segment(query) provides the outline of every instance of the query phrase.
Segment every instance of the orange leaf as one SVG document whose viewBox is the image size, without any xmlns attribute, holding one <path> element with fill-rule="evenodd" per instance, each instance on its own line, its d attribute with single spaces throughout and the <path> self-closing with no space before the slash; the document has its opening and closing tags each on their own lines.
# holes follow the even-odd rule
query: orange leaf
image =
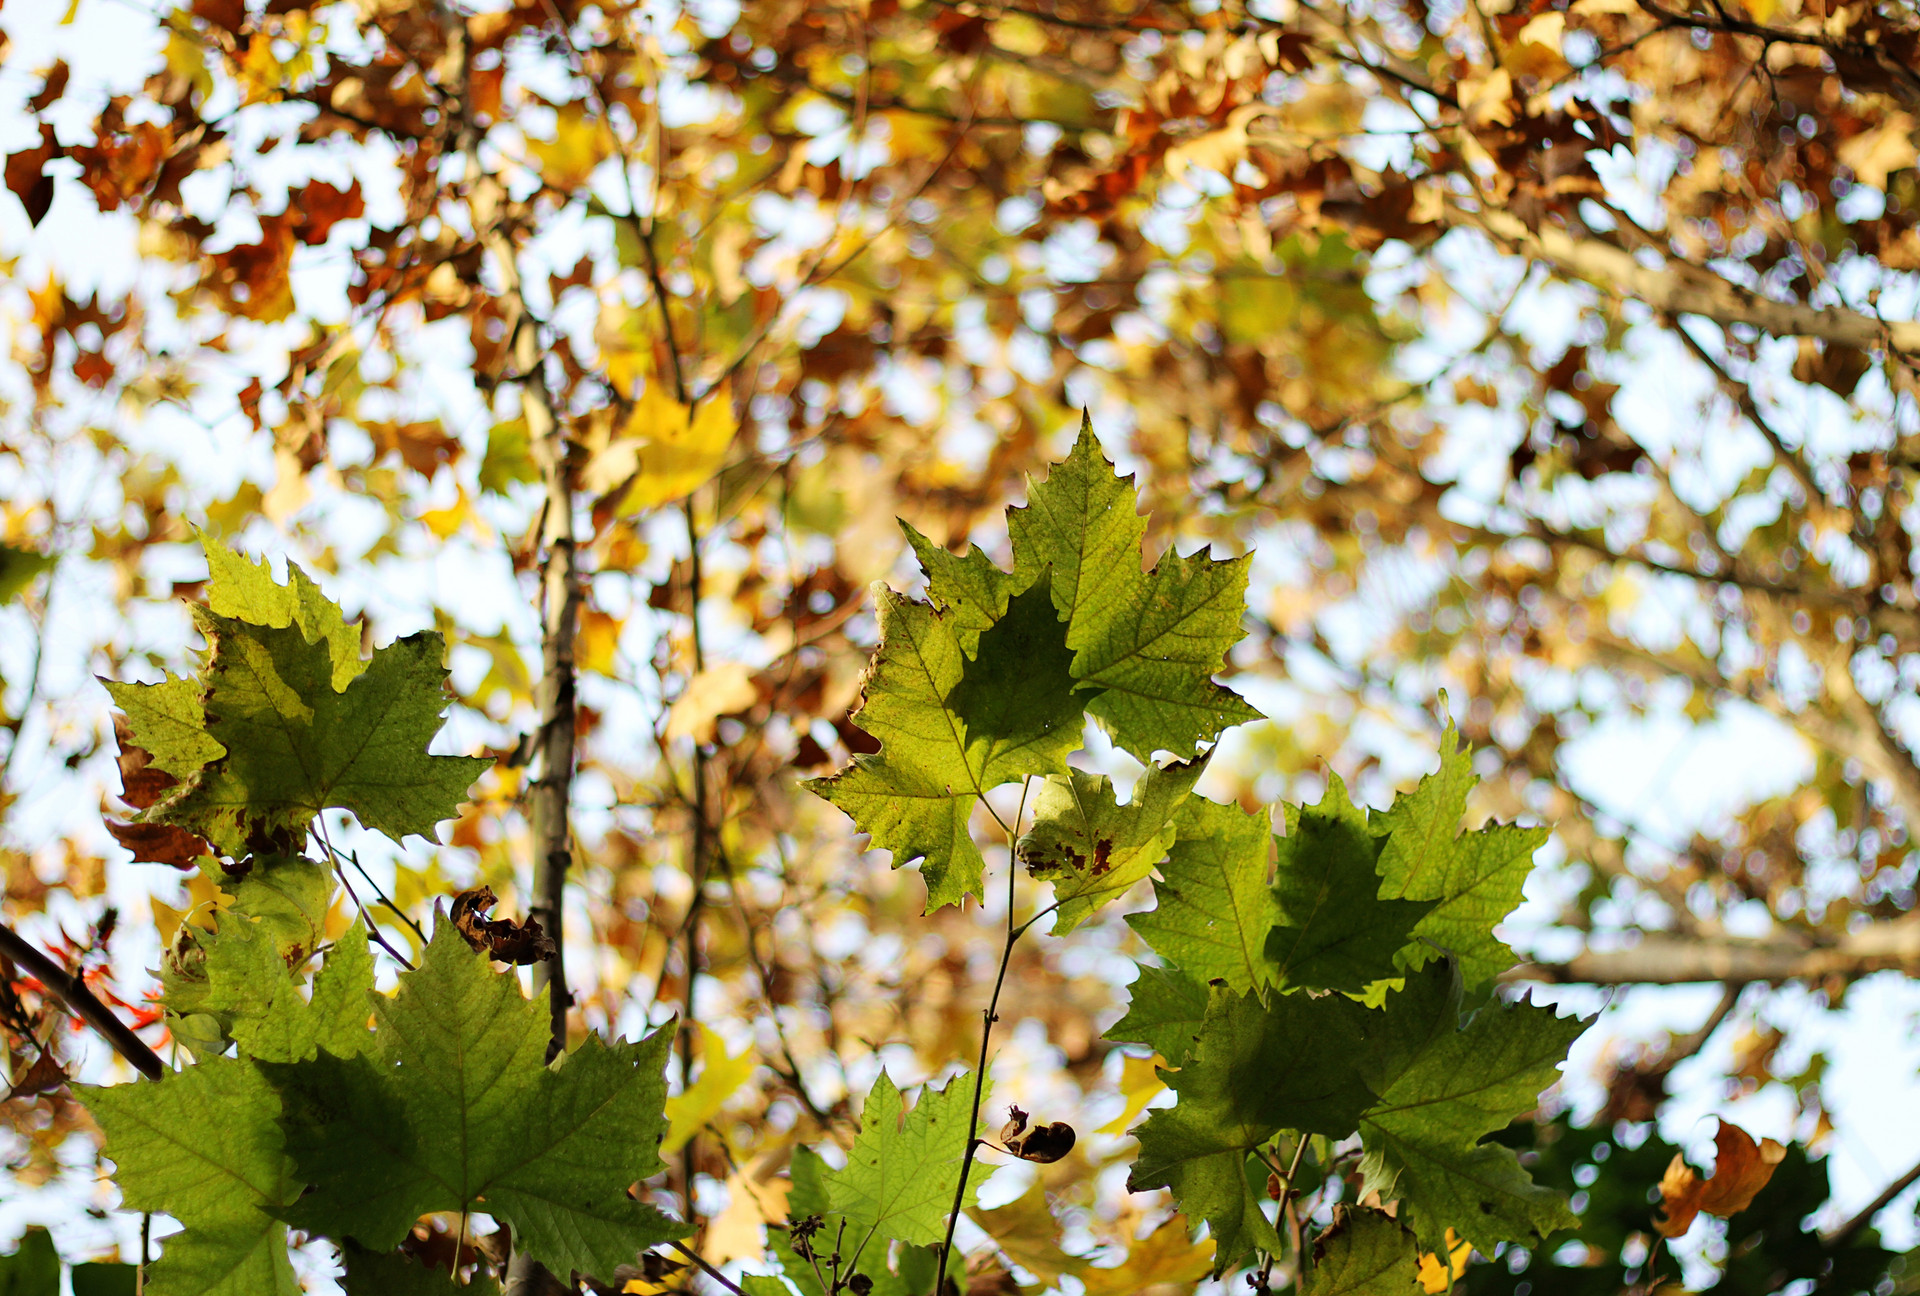
<svg viewBox="0 0 1920 1296">
<path fill-rule="evenodd" d="M 1661 1180 L 1662 1210 L 1654 1222 L 1658 1232 L 1670 1239 L 1684 1235 L 1700 1212 L 1727 1218 L 1747 1208 L 1785 1156 L 1785 1147 L 1770 1138 L 1758 1143 L 1743 1130 L 1722 1120 L 1716 1136 L 1717 1156 L 1713 1176 L 1704 1179 L 1677 1154 Z"/>
</svg>

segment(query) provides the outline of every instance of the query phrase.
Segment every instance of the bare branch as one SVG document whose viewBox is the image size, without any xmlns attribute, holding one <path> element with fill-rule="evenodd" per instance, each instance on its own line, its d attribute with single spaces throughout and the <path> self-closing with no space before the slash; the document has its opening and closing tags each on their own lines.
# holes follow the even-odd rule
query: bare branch
<svg viewBox="0 0 1920 1296">
<path fill-rule="evenodd" d="M 1593 985 L 1723 983 L 1733 987 L 1759 982 L 1811 981 L 1835 977 L 1851 980 L 1889 969 L 1920 976 L 1920 920 L 1904 918 L 1894 921 L 1873 923 L 1829 943 L 1784 936 L 1762 940 L 1725 937 L 1679 937 L 1669 933 L 1648 933 L 1634 946 L 1615 950 L 1586 950 L 1562 964 L 1524 964 L 1503 975 L 1507 983 L 1537 982 Z"/>
<path fill-rule="evenodd" d="M 1650 268 L 1625 249 L 1597 239 L 1578 239 L 1561 229 L 1544 226 L 1535 231 L 1507 211 L 1469 211 L 1449 205 L 1444 218 L 1453 226 L 1478 228 L 1515 253 L 1531 257 L 1616 296 L 1639 300 L 1658 313 L 1697 315 L 1724 324 L 1744 324 L 1780 337 L 1810 336 L 1863 349 L 1886 346 L 1907 354 L 1920 354 L 1920 322 L 1884 321 L 1850 310 L 1776 301 L 1738 286 L 1700 266 L 1669 257 L 1664 268 Z"/>
<path fill-rule="evenodd" d="M 1873 1201 L 1833 1231 L 1820 1237 L 1823 1246 L 1831 1250 L 1843 1245 L 1870 1223 L 1875 1216 L 1915 1182 L 1920 1180 L 1920 1164 L 1916 1164 L 1900 1177 L 1887 1186 Z"/>
<path fill-rule="evenodd" d="M 80 979 L 70 974 L 44 953 L 6 926 L 0 925 L 0 952 L 34 976 L 48 992 L 60 998 L 70 1012 L 102 1034 L 121 1056 L 148 1078 L 159 1079 L 168 1069 L 162 1059 L 84 985 Z"/>
</svg>

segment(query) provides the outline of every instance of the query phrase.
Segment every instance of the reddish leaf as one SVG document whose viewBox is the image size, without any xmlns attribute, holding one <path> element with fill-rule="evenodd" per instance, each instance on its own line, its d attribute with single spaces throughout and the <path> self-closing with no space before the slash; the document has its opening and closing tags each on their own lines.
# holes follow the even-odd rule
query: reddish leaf
<svg viewBox="0 0 1920 1296">
<path fill-rule="evenodd" d="M 47 73 L 41 90 L 27 101 L 29 111 L 40 113 L 59 100 L 64 93 L 69 81 L 70 71 L 68 64 L 64 59 L 55 62 Z"/>
<path fill-rule="evenodd" d="M 134 810 L 144 810 L 156 803 L 162 793 L 177 785 L 177 779 L 172 775 L 151 766 L 151 753 L 133 743 L 126 716 L 116 712 L 113 718 L 116 738 L 120 749 L 117 762 L 123 785 L 121 799 Z"/>
<path fill-rule="evenodd" d="M 135 863 L 157 863 L 185 870 L 194 869 L 202 857 L 212 853 L 205 841 L 184 829 L 169 825 L 109 822 L 105 826 L 119 843 L 131 852 Z"/>
<path fill-rule="evenodd" d="M 37 226 L 50 208 L 54 195 L 54 179 L 43 172 L 46 163 L 63 154 L 51 127 L 43 122 L 40 126 L 41 142 L 38 146 L 9 155 L 5 167 L 5 184 L 21 202 L 32 225 Z"/>
<path fill-rule="evenodd" d="M 365 214 L 365 204 L 359 180 L 355 178 L 344 192 L 323 181 L 313 181 L 290 198 L 289 210 L 298 210 L 300 219 L 294 228 L 295 236 L 301 243 L 317 245 L 325 242 L 333 226 L 341 221 L 357 219 Z"/>
<path fill-rule="evenodd" d="M 426 477 L 431 477 L 440 465 L 458 458 L 460 444 L 457 439 L 446 434 L 438 421 L 404 423 L 370 423 L 362 426 L 376 444 L 378 454 L 397 453 L 408 467 Z"/>
<path fill-rule="evenodd" d="M 236 36 L 242 31 L 247 18 L 244 0 L 192 0 L 191 13 Z"/>
</svg>

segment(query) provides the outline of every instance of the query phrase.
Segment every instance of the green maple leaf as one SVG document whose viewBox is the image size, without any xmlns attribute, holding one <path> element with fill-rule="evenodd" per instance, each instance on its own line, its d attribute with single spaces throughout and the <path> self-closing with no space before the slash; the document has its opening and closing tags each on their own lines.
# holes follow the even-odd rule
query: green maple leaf
<svg viewBox="0 0 1920 1296">
<path fill-rule="evenodd" d="M 252 870 L 239 881 L 221 879 L 233 892 L 232 902 L 216 914 L 213 933 L 190 927 L 176 947 L 165 954 L 161 974 L 165 1001 L 181 1039 L 197 1053 L 223 1050 L 227 1040 L 286 1018 L 275 1016 L 275 1004 L 283 1000 L 304 1007 L 292 969 L 303 966 L 320 942 L 333 890 L 332 876 L 324 867 L 302 859 L 258 857 Z"/>
<path fill-rule="evenodd" d="M 298 565 L 288 564 L 289 583 L 276 583 L 266 562 L 249 559 L 203 533 L 199 537 L 209 566 L 208 609 L 217 614 L 263 627 L 297 626 L 308 641 L 326 643 L 333 687 L 342 689 L 367 666 L 360 656 L 360 634 Z M 221 744 L 206 732 L 202 681 L 169 676 L 159 685 L 145 685 L 103 681 L 127 718 L 134 743 L 152 754 L 153 766 L 183 781 L 225 752 Z"/>
<path fill-rule="evenodd" d="M 206 764 L 222 755 L 225 749 L 206 732 L 201 683 L 197 681 L 168 676 L 162 683 L 150 685 L 107 681 L 102 682 L 127 718 L 133 743 L 151 753 L 153 767 L 184 781 Z"/>
<path fill-rule="evenodd" d="M 1278 841 L 1278 861 L 1272 893 L 1276 923 L 1267 934 L 1264 947 L 1274 984 L 1358 993 L 1368 984 L 1394 976 L 1396 958 L 1435 903 L 1378 898 L 1381 882 L 1376 863 L 1384 842 L 1369 831 L 1338 778 L 1334 776 L 1320 805 L 1289 812 L 1289 833 Z"/>
<path fill-rule="evenodd" d="M 365 926 L 358 921 L 330 948 L 324 966 L 314 980 L 311 999 L 303 998 L 293 980 L 284 976 L 273 984 L 272 998 L 263 1014 L 241 1018 L 232 1025 L 231 1034 L 246 1055 L 265 1062 L 291 1063 L 312 1059 L 321 1047 L 341 1057 L 356 1055 L 372 1047 L 372 1037 L 367 1027 L 372 1008 L 368 996 L 374 986 L 374 970 Z"/>
<path fill-rule="evenodd" d="M 1034 799 L 1034 822 L 1016 844 L 1015 857 L 1033 876 L 1051 882 L 1057 906 L 1052 933 L 1060 936 L 1074 929 L 1103 904 L 1149 876 L 1155 866 L 1165 858 L 1174 840 L 1174 816 L 1207 766 L 1206 756 L 1166 767 L 1150 765 L 1136 785 L 1131 801 L 1123 805 L 1116 802 L 1110 778 L 1075 771 L 1046 779 Z"/>
<path fill-rule="evenodd" d="M 33 1226 L 28 1228 L 10 1253 L 0 1256 L 0 1296 L 60 1296 L 62 1266 L 58 1251 L 45 1227 Z M 5 547 L 0 545 L 0 553 L 5 553 Z"/>
<path fill-rule="evenodd" d="M 1132 479 L 1115 474 L 1101 452 L 1086 417 L 1070 458 L 1054 466 L 1045 482 L 1030 485 L 1028 505 L 1009 511 L 1017 588 L 1030 588 L 1044 572 L 1050 573 L 1052 598 L 1067 629 L 1066 645 L 1074 651 L 1073 678 L 1094 695 L 1087 710 L 1111 730 L 1117 744 L 1146 763 L 1158 749 L 1186 758 L 1226 727 L 1262 717 L 1260 713 L 1211 678 L 1225 667 L 1225 653 L 1241 638 L 1250 556 L 1219 563 L 1204 554 L 1183 557 L 1170 549 L 1149 573 L 1141 570 L 1145 528 Z"/>
<path fill-rule="evenodd" d="M 492 764 L 488 759 L 428 755 L 447 703 L 443 643 L 436 633 L 411 635 L 375 652 L 365 670 L 336 692 L 329 647 L 309 641 L 300 629 L 262 627 L 203 611 L 198 617 L 210 643 L 203 705 L 208 729 L 226 749 L 143 815 L 144 820 L 185 826 L 230 855 L 300 840 L 315 816 L 329 807 L 350 810 L 363 825 L 399 840 L 410 834 L 431 836 L 438 821 L 455 816 L 470 784 Z"/>
<path fill-rule="evenodd" d="M 1340 995 L 1314 1000 L 1303 994 L 1278 996 L 1266 1005 L 1254 994 L 1215 989 L 1193 1049 L 1178 1070 L 1161 1073 L 1178 1098 L 1175 1106 L 1155 1111 L 1135 1132 L 1141 1147 L 1128 1182 L 1132 1192 L 1166 1186 L 1189 1218 L 1207 1220 L 1216 1238 L 1215 1275 L 1238 1262 L 1252 1248 L 1278 1249 L 1245 1172 L 1248 1155 L 1284 1128 L 1341 1138 L 1352 1131 L 1373 1097 L 1356 1065 L 1364 1052 L 1372 1013 Z"/>
<path fill-rule="evenodd" d="M 1361 1064 L 1365 1085 L 1379 1095 L 1359 1119 L 1366 1190 L 1400 1201 L 1399 1218 L 1412 1226 L 1424 1249 L 1444 1253 L 1447 1227 L 1486 1253 L 1503 1241 L 1533 1245 L 1555 1230 L 1578 1225 L 1562 1194 L 1534 1184 L 1510 1148 L 1480 1141 L 1536 1108 L 1541 1092 L 1554 1082 L 1570 1047 L 1592 1019 L 1558 1018 L 1552 1009 L 1527 1003 L 1487 1003 L 1461 1027 L 1462 981 L 1452 963 L 1438 963 L 1408 978 L 1406 989 L 1390 996 Z"/>
<path fill-rule="evenodd" d="M 1139 1042 L 1151 1046 L 1170 1066 L 1183 1066 L 1191 1052 L 1206 1015 L 1209 997 L 1207 986 L 1181 969 L 1144 967 L 1130 989 L 1131 999 L 1128 1013 L 1104 1033 L 1106 1039 L 1119 1042 Z"/>
<path fill-rule="evenodd" d="M 291 966 L 303 962 L 323 941 L 326 918 L 335 890 L 334 875 L 326 866 L 298 857 L 256 856 L 249 871 L 237 881 L 221 878 L 222 886 L 233 894 L 232 912 L 243 914 L 264 926 L 273 938 L 278 955 Z"/>
<path fill-rule="evenodd" d="M 856 757 L 852 765 L 829 778 L 808 783 L 810 789 L 847 812 L 871 838 L 873 848 L 892 851 L 896 867 L 921 859 L 930 910 L 980 892 L 984 863 L 969 831 L 970 814 L 984 792 L 1007 782 L 1064 769 L 1064 754 L 1079 744 L 1079 724 L 1065 723 L 1060 709 L 1040 700 L 1031 718 L 1005 708 L 995 693 L 1013 687 L 1008 676 L 1017 663 L 998 662 L 976 665 L 969 709 L 986 727 L 975 733 L 948 701 L 968 681 L 969 662 L 955 630 L 956 614 L 883 589 L 879 590 L 881 638 L 856 718 L 882 745 L 878 753 Z M 1027 600 L 1008 635 L 1035 635 L 1034 601 Z"/>
<path fill-rule="evenodd" d="M 1266 813 L 1251 813 L 1196 797 L 1184 802 L 1176 819 L 1176 840 L 1155 885 L 1156 908 L 1127 916 L 1128 923 L 1155 952 L 1199 981 L 1216 981 L 1240 992 L 1271 980 L 1271 966 L 1264 952 L 1267 935 L 1277 918 L 1269 882 L 1273 836 Z"/>
<path fill-rule="evenodd" d="M 682 1235 L 682 1226 L 627 1196 L 627 1188 L 662 1168 L 656 1147 L 665 1130 L 663 1070 L 672 1030 L 665 1027 L 639 1043 L 606 1045 L 595 1036 L 551 1067 L 543 1065 L 548 1031 L 546 1006 L 525 1000 L 515 976 L 495 974 L 446 921 L 437 926 L 418 970 L 402 976 L 395 997 L 368 996 L 377 1025 L 365 1053 L 343 1058 L 323 1049 L 310 1062 L 263 1066 L 283 1094 L 287 1146 L 310 1190 L 282 1213 L 296 1226 L 384 1251 L 396 1245 L 422 1213 L 482 1209 L 510 1224 L 517 1244 L 550 1270 L 608 1276 L 639 1248 Z"/>
<path fill-rule="evenodd" d="M 1419 1250 L 1413 1234 L 1386 1213 L 1371 1209 L 1338 1207 L 1332 1225 L 1315 1239 L 1312 1266 L 1303 1285 L 1302 1296 L 1407 1296 L 1419 1283 Z"/>
<path fill-rule="evenodd" d="M 999 569 L 977 545 L 970 545 L 966 555 L 956 555 L 934 543 L 903 519 L 899 522 L 926 576 L 928 596 L 933 603 L 952 614 L 952 626 L 964 652 L 973 653 L 981 633 L 996 623 L 1005 613 L 1013 594 L 1020 588 L 1014 576 Z"/>
<path fill-rule="evenodd" d="M 498 1296 L 500 1289 L 497 1281 L 483 1274 L 464 1286 L 453 1284 L 451 1275 L 397 1252 L 373 1252 L 350 1242 L 341 1249 L 345 1272 L 341 1284 L 348 1296 L 445 1296 L 449 1293 L 467 1292 L 477 1296 Z"/>
<path fill-rule="evenodd" d="M 340 610 L 297 565 L 288 562 L 288 584 L 278 584 L 265 560 L 252 560 L 204 534 L 199 537 L 210 571 L 207 608 L 218 615 L 269 628 L 297 627 L 308 642 L 326 644 L 333 688 L 338 692 L 368 667 L 360 652 L 361 638 L 358 628 L 346 622 Z"/>
<path fill-rule="evenodd" d="M 299 1193 L 277 1121 L 280 1106 L 271 1087 L 250 1062 L 215 1056 L 155 1081 L 79 1090 L 81 1098 L 107 1136 L 103 1152 L 114 1161 L 124 1209 L 170 1213 L 187 1230 L 164 1241 L 164 1255 L 148 1274 L 150 1296 L 297 1296 L 301 1289 L 287 1257 L 286 1225 L 273 1216 Z"/>
<path fill-rule="evenodd" d="M 167 953 L 160 973 L 167 1010 L 181 1018 L 204 1014 L 217 1020 L 222 1035 L 238 1020 L 259 1017 L 267 1013 L 280 983 L 292 984 L 288 970 L 277 949 L 273 930 L 230 907 L 215 914 L 216 929 L 210 933 L 193 929 L 178 950 Z"/>
<path fill-rule="evenodd" d="M 969 830 L 970 815 L 985 791 L 1036 774 L 1066 776 L 1065 755 L 1078 745 L 1084 715 L 1093 714 L 1144 762 L 1160 749 L 1186 758 L 1228 726 L 1260 715 L 1211 679 L 1241 635 L 1248 559 L 1223 562 L 1168 553 L 1150 573 L 1142 570 L 1143 523 L 1131 479 L 1114 475 L 1085 421 L 1073 454 L 1030 492 L 1029 505 L 1008 512 L 1016 570 L 1003 572 L 976 546 L 955 556 L 903 522 L 902 527 L 926 574 L 928 603 L 879 588 L 881 636 L 856 717 L 882 748 L 808 788 L 842 808 L 898 866 L 921 860 L 931 910 L 979 891 L 984 864 Z M 1064 930 L 1085 915 L 1077 908 L 1063 916 Z"/>
<path fill-rule="evenodd" d="M 981 632 L 946 705 L 962 724 L 972 746 L 986 745 L 982 776 L 1010 782 L 1005 771 L 1040 772 L 1064 768 L 1064 756 L 1081 743 L 1086 696 L 1076 693 L 1069 671 L 1073 656 L 1065 645 L 1065 626 L 1056 618 L 1045 576 L 1033 587 L 1009 599 L 1001 617 Z"/>
<path fill-rule="evenodd" d="M 895 1240 L 916 1247 L 944 1241 L 968 1144 L 972 1078 L 963 1072 L 941 1089 L 925 1087 L 913 1108 L 902 1117 L 902 1096 L 884 1070 L 872 1086 L 862 1111 L 861 1127 L 844 1168 L 823 1176 L 829 1209 L 848 1221 L 847 1253 L 857 1259 L 874 1238 Z M 973 1205 L 976 1181 L 969 1184 L 963 1208 Z M 989 1080 L 981 1078 L 980 1104 L 988 1101 Z"/>
<path fill-rule="evenodd" d="M 1516 962 L 1510 949 L 1491 930 L 1520 904 L 1534 853 L 1550 834 L 1547 829 L 1492 824 L 1470 833 L 1460 832 L 1467 798 L 1477 780 L 1471 770 L 1471 755 L 1461 748 L 1456 728 L 1449 722 L 1442 741 L 1440 770 L 1423 778 L 1413 792 L 1399 796 L 1388 811 L 1371 816 L 1372 830 L 1389 834 L 1379 865 L 1381 898 L 1436 902 L 1431 910 L 1414 928 L 1415 941 L 1403 950 L 1402 966 L 1415 971 L 1447 951 L 1457 958 L 1468 987 L 1483 988 Z"/>
</svg>

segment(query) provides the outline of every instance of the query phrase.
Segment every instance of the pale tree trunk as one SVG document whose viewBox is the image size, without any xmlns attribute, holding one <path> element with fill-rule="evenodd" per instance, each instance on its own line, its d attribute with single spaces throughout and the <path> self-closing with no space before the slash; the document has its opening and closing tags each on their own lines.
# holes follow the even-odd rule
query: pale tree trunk
<svg viewBox="0 0 1920 1296">
<path fill-rule="evenodd" d="M 554 957 L 533 967 L 534 994 L 547 993 L 550 1015 L 548 1061 L 566 1049 L 569 994 L 565 973 L 564 892 L 572 848 L 569 812 L 577 742 L 575 647 L 581 591 L 574 524 L 575 484 L 562 425 L 544 378 L 545 357 L 539 322 L 528 310 L 511 230 L 508 193 L 497 177 L 484 169 L 467 100 L 471 53 L 465 21 L 449 7 L 441 14 L 448 31 L 450 56 L 457 57 L 462 118 L 459 152 L 464 155 L 466 195 L 473 226 L 501 282 L 496 292 L 511 331 L 506 374 L 499 376 L 518 387 L 533 459 L 540 473 L 544 497 L 537 527 L 542 631 L 542 674 L 537 688 L 538 724 L 528 751 L 537 775 L 527 790 L 533 849 L 532 894 L 526 908 L 553 940 Z M 511 1296 L 532 1296 L 569 1289 L 524 1253 L 513 1254 L 504 1290 Z"/>
</svg>

